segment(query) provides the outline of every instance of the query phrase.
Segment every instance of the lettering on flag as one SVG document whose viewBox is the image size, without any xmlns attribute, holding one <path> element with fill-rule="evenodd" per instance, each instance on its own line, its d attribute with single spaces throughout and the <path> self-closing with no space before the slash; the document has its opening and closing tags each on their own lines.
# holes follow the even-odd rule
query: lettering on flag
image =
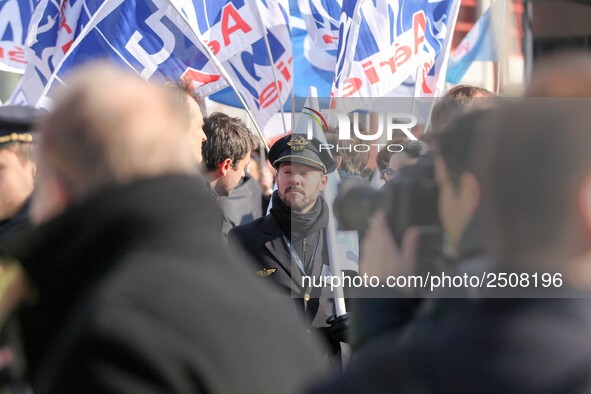
<svg viewBox="0 0 591 394">
<path fill-rule="evenodd" d="M 225 86 L 226 82 L 220 75 L 216 66 L 209 57 L 203 43 L 190 27 L 182 13 L 167 0 L 114 0 L 105 3 L 93 16 L 76 39 L 69 52 L 62 60 L 45 87 L 43 101 L 52 96 L 54 89 L 52 85 L 60 83 L 71 69 L 89 59 L 101 58 L 111 60 L 134 70 L 145 79 L 172 80 L 189 79 L 198 93 L 204 96 Z"/>
<path fill-rule="evenodd" d="M 76 37 L 103 1 L 96 0 L 41 0 L 31 17 L 28 35 L 26 41 L 26 53 L 27 63 L 18 94 L 20 101 L 35 105 L 41 96 L 44 89 L 63 57 L 69 50 Z"/>
<path fill-rule="evenodd" d="M 289 27 L 288 5 L 286 0 L 233 0 L 223 1 L 201 0 L 200 2 L 206 11 L 198 16 L 199 29 L 207 43 L 222 64 L 255 117 L 261 129 L 289 98 L 293 83 L 292 51 Z"/>
<path fill-rule="evenodd" d="M 337 70 L 333 84 L 332 95 L 336 97 L 384 97 L 412 76 L 421 87 L 421 93 L 427 95 L 434 93 L 435 76 L 438 75 L 436 63 L 439 55 L 444 53 L 448 30 L 450 21 L 456 20 L 458 0 L 443 0 L 435 2 L 427 0 L 418 1 L 400 0 L 360 0 L 356 5 L 345 0 L 341 20 L 341 44 L 337 57 Z"/>
<path fill-rule="evenodd" d="M 26 67 L 25 46 L 25 42 L 34 8 L 39 2 L 39 0 L 5 0 L 0 3 L 0 70 L 18 73 L 24 73 Z"/>
</svg>

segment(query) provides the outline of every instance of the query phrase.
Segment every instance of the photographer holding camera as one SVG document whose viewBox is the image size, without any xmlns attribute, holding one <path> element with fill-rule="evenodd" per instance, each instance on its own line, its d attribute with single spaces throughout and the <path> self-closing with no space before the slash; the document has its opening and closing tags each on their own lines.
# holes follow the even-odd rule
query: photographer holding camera
<svg viewBox="0 0 591 394">
<path fill-rule="evenodd" d="M 433 276 L 443 269 L 448 273 L 480 272 L 487 263 L 484 254 L 481 217 L 479 207 L 480 189 L 471 158 L 472 146 L 478 135 L 477 127 L 484 114 L 478 111 L 451 122 L 449 126 L 433 135 L 434 148 L 433 156 L 427 155 L 416 164 L 401 171 L 400 175 L 391 186 L 393 191 L 384 193 L 389 202 L 384 202 L 374 216 L 361 246 L 360 275 L 377 276 L 384 280 L 389 276 L 425 275 L 428 270 Z M 470 302 L 459 298 L 439 298 L 441 297 L 469 297 L 468 289 L 455 289 L 426 300 L 411 297 L 430 296 L 434 294 L 419 294 L 415 288 L 364 288 L 353 307 L 352 335 L 353 345 L 357 350 L 384 334 L 404 331 L 406 336 L 428 334 L 434 319 L 445 317 L 455 303 Z M 437 232 L 432 231 L 439 223 L 443 231 L 444 247 L 438 240 Z M 413 176 L 418 179 L 413 183 L 424 186 L 404 189 L 404 185 L 410 183 Z M 394 209 L 387 204 L 400 206 L 402 201 L 409 201 L 408 207 Z M 426 187 L 434 178 L 433 190 Z M 414 175 L 422 168 L 423 176 Z"/>
</svg>

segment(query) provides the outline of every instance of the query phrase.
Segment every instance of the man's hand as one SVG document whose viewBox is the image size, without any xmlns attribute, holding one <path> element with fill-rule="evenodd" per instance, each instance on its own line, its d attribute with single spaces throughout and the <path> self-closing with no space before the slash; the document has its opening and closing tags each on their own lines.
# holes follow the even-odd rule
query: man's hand
<svg viewBox="0 0 591 394">
<path fill-rule="evenodd" d="M 387 222 L 386 216 L 383 211 L 378 210 L 372 219 L 361 245 L 360 262 L 360 275 L 366 274 L 369 276 L 376 276 L 384 280 L 389 276 L 413 275 L 416 270 L 415 268 L 419 233 L 417 227 L 411 227 L 405 232 L 402 244 L 402 249 L 397 245 Z"/>
</svg>

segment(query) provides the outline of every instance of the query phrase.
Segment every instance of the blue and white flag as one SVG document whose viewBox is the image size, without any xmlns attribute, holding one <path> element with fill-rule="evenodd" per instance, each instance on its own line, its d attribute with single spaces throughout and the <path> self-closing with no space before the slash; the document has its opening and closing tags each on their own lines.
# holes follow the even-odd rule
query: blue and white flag
<svg viewBox="0 0 591 394">
<path fill-rule="evenodd" d="M 249 45 L 237 46 L 234 50 L 235 54 L 222 64 L 255 117 L 262 130 L 272 115 L 280 111 L 282 106 L 288 101 L 294 84 L 293 75 L 293 61 L 287 0 L 245 0 L 245 8 L 259 17 L 258 27 L 252 26 L 253 31 L 258 31 L 257 35 Z"/>
<path fill-rule="evenodd" d="M 291 36 L 292 40 L 294 64 L 294 78 L 295 82 L 294 89 L 295 97 L 308 97 L 308 86 L 314 86 L 317 90 L 319 97 L 329 97 L 334 74 L 338 41 L 338 29 L 342 0 L 300 0 L 299 4 L 293 0 L 290 4 Z M 310 13 L 307 17 L 304 12 L 305 9 L 313 10 L 317 13 Z M 337 31 L 333 31 L 336 26 Z"/>
<path fill-rule="evenodd" d="M 299 8 L 302 17 L 305 22 L 308 31 L 309 43 L 305 46 L 309 50 L 314 49 L 314 52 L 322 51 L 325 52 L 330 51 L 332 55 L 332 61 L 331 68 L 334 69 L 334 64 L 336 60 L 336 51 L 338 47 L 339 35 L 340 18 L 342 10 L 342 0 L 298 0 Z M 319 68 L 325 68 L 321 64 Z"/>
<path fill-rule="evenodd" d="M 63 83 L 64 76 L 74 67 L 91 59 L 106 58 L 131 68 L 147 79 L 188 80 L 198 94 L 206 96 L 226 86 L 228 81 L 233 81 L 259 124 L 264 124 L 289 96 L 293 82 L 292 55 L 285 0 L 230 0 L 223 2 L 211 0 L 106 0 L 65 0 L 61 2 L 46 0 L 39 9 L 30 33 L 32 63 L 14 100 L 45 106 L 51 105 L 45 100 L 51 98 L 56 87 Z"/>
<path fill-rule="evenodd" d="M 93 59 L 107 59 L 133 69 L 146 80 L 188 80 L 199 94 L 206 95 L 226 85 L 217 68 L 207 52 L 203 43 L 189 26 L 184 15 L 168 0 L 111 0 L 103 3 L 80 32 L 67 53 L 56 66 L 54 72 L 48 81 L 37 105 L 43 107 L 51 105 L 46 100 L 54 95 L 55 88 L 63 83 L 64 76 L 75 67 Z"/>
<path fill-rule="evenodd" d="M 27 47 L 26 52 L 27 64 L 25 72 L 19 86 L 9 102 L 16 104 L 23 104 L 36 105 L 46 85 L 51 78 L 60 62 L 82 29 L 103 2 L 98 0 L 42 0 L 35 10 L 31 19 L 26 43 Z"/>
<path fill-rule="evenodd" d="M 330 48 L 325 45 L 318 47 L 310 35 L 310 21 L 305 21 L 300 10 L 297 0 L 289 0 L 289 23 L 293 56 L 292 65 L 293 70 L 294 92 L 294 97 L 308 97 L 308 86 L 316 86 L 321 97 L 328 97 L 332 83 L 336 58 L 336 43 L 338 39 L 338 31 L 332 35 L 334 48 Z M 228 88 L 211 96 L 212 100 L 231 106 L 240 107 L 241 105 L 234 93 Z M 289 99 L 284 104 L 284 111 L 291 111 L 291 103 Z M 332 14 L 336 13 L 336 23 L 339 24 L 340 8 L 337 13 L 333 9 Z"/>
<path fill-rule="evenodd" d="M 228 1 L 202 0 L 204 13 L 198 17 L 199 28 L 208 44 L 220 60 L 262 129 L 273 114 L 277 113 L 289 99 L 293 84 L 293 64 L 288 7 L 288 0 L 236 0 Z M 234 92 L 228 89 L 211 96 L 213 100 L 238 107 L 242 106 Z M 220 16 L 225 12 L 226 16 Z"/>
<path fill-rule="evenodd" d="M 410 78 L 418 85 L 417 96 L 430 96 L 442 90 L 445 80 L 440 76 L 446 67 L 450 44 L 461 0 L 343 0 L 343 12 L 341 18 L 341 37 L 338 50 L 336 71 L 332 91 L 333 97 L 351 97 L 374 98 L 386 96 Z"/>
<path fill-rule="evenodd" d="M 497 1 L 490 6 L 474 25 L 450 56 L 446 78 L 447 82 L 458 84 L 470 66 L 474 61 L 497 61 L 497 53 L 493 31 L 491 23 L 491 11 L 496 8 L 500 12 L 499 6 L 503 2 Z"/>
<path fill-rule="evenodd" d="M 25 42 L 32 14 L 40 0 L 5 0 L 0 3 L 0 70 L 5 71 L 23 74 L 26 66 L 25 49 Z"/>
</svg>

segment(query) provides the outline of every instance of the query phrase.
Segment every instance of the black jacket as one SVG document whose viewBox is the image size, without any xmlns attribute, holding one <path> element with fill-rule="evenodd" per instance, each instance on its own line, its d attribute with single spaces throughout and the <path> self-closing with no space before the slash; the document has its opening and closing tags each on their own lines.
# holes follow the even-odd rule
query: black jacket
<svg viewBox="0 0 591 394">
<path fill-rule="evenodd" d="M 35 393 L 124 392 L 134 393 L 245 392 L 295 392 L 304 381 L 322 369 L 320 352 L 307 336 L 303 325 L 285 310 L 285 306 L 274 298 L 271 291 L 251 277 L 241 257 L 224 247 L 215 228 L 220 219 L 214 203 L 196 179 L 183 175 L 171 175 L 155 179 L 139 181 L 123 187 L 111 187 L 99 192 L 33 231 L 24 242 L 12 247 L 12 255 L 20 261 L 38 291 L 37 303 L 20 314 Z"/>
<path fill-rule="evenodd" d="M 586 393 L 591 391 L 591 305 L 587 294 L 583 298 L 553 299 L 485 299 L 462 305 L 462 312 L 453 316 L 449 315 L 427 336 L 423 336 L 411 342 L 398 343 L 396 334 L 386 335 L 369 345 L 353 359 L 345 376 L 337 376 L 311 390 L 312 393 L 476 393 Z"/>
<path fill-rule="evenodd" d="M 436 328 L 439 320 L 449 314 L 460 313 L 463 305 L 472 303 L 475 295 L 471 293 L 472 289 L 445 289 L 435 297 L 426 299 L 409 297 L 395 288 L 358 288 L 352 304 L 352 343 L 354 350 L 358 350 L 385 334 L 392 336 L 399 335 L 408 341 L 419 335 L 430 335 L 430 331 Z M 481 213 L 477 211 L 469 223 L 462 237 L 457 260 L 447 261 L 445 266 L 431 264 L 426 270 L 433 274 L 442 269 L 449 275 L 462 275 L 466 273 L 480 276 L 482 272 L 489 268 L 490 262 L 485 255 L 483 228 Z M 417 271 L 424 272 L 426 267 L 416 267 Z"/>
<path fill-rule="evenodd" d="M 242 224 L 248 223 L 262 216 L 262 194 L 261 189 L 257 181 L 248 174 L 232 192 L 230 196 L 222 197 L 218 198 L 218 203 L 223 213 L 222 234 L 223 238 L 227 241 L 228 234 L 231 229 Z"/>
<path fill-rule="evenodd" d="M 29 214 L 30 200 L 28 200 L 19 211 L 16 215 L 11 218 L 0 221 L 0 254 L 2 249 L 2 245 L 8 237 L 27 226 L 29 222 Z"/>
<path fill-rule="evenodd" d="M 259 274 L 260 280 L 274 284 L 279 292 L 287 297 L 292 297 L 297 309 L 304 311 L 313 328 L 327 327 L 326 319 L 334 313 L 334 302 L 328 289 L 314 288 L 303 286 L 303 274 L 293 260 L 284 238 L 284 233 L 272 215 L 270 214 L 249 223 L 236 227 L 229 232 L 229 239 L 232 244 L 238 245 L 246 256 L 253 262 L 252 275 Z M 324 235 L 322 235 L 319 248 L 316 253 L 311 275 L 318 278 L 324 270 L 326 273 L 329 266 L 328 254 Z M 310 295 L 309 302 L 303 301 L 306 294 Z"/>
</svg>

